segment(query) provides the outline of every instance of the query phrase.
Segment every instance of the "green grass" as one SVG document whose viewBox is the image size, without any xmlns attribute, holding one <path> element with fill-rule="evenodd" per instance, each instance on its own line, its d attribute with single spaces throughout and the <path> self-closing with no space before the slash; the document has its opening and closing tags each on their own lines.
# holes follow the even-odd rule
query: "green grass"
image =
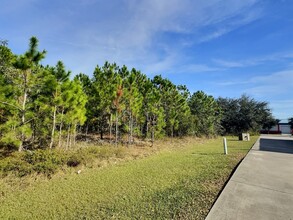
<svg viewBox="0 0 293 220">
<path fill-rule="evenodd" d="M 14 187 L 3 180 L 0 183 L 0 219 L 204 219 L 222 187 L 236 165 L 245 155 L 256 139 L 254 136 L 250 142 L 240 142 L 228 137 L 228 155 L 223 155 L 222 139 L 202 140 L 195 141 L 190 139 L 182 140 L 174 140 L 170 148 L 166 148 L 158 153 L 142 159 L 122 162 L 97 169 L 87 169 L 79 175 L 67 174 L 56 176 L 49 180 L 42 180 L 30 184 L 30 186 Z"/>
</svg>

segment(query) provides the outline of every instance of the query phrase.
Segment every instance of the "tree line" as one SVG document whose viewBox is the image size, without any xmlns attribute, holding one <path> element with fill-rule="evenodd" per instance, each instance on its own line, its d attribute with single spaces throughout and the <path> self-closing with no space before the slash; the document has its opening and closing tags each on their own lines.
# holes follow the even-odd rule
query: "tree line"
<svg viewBox="0 0 293 220">
<path fill-rule="evenodd" d="M 114 63 L 105 62 L 103 66 L 97 65 L 91 78 L 82 72 L 71 79 L 71 72 L 67 70 L 62 61 L 58 61 L 55 66 L 44 66 L 39 63 L 45 58 L 47 51 L 38 49 L 38 41 L 37 37 L 31 37 L 29 44 L 29 48 L 24 54 L 18 55 L 14 54 L 8 46 L 7 41 L 1 41 L 0 50 L 0 146 L 22 151 L 24 149 L 61 147 L 67 149 L 74 145 L 78 135 L 99 134 L 101 139 L 106 138 L 116 144 L 122 140 L 133 143 L 135 138 L 151 140 L 152 144 L 157 137 L 167 136 L 171 137 L 188 135 L 209 136 L 228 134 L 237 134 L 243 131 L 257 131 L 261 128 L 275 121 L 268 106 L 268 102 L 259 102 L 245 95 L 237 99 L 223 98 L 216 98 L 201 91 L 190 93 L 186 86 L 173 84 L 170 80 L 157 75 L 150 79 L 144 74 L 134 68 L 129 69 L 125 66 L 120 67 Z"/>
</svg>

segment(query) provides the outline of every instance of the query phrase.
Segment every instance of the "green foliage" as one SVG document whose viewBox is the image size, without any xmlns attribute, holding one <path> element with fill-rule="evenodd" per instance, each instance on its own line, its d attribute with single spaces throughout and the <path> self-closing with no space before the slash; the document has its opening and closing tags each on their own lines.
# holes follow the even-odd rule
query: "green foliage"
<svg viewBox="0 0 293 220">
<path fill-rule="evenodd" d="M 176 87 L 169 79 L 163 79 L 160 75 L 155 77 L 152 81 L 154 85 L 158 90 L 160 95 L 160 105 L 164 110 L 165 126 L 165 130 L 167 135 L 173 137 L 179 134 L 183 130 L 180 126 L 182 121 L 189 117 L 190 110 L 187 103 L 188 93 L 187 89 L 181 86 Z"/>
<path fill-rule="evenodd" d="M 65 145 L 66 149 L 75 143 L 76 131 L 77 127 L 83 124 L 86 119 L 85 115 L 86 111 L 85 106 L 87 98 L 78 79 L 72 80 L 69 79 L 70 72 L 66 71 L 63 63 L 60 60 L 55 67 L 44 67 L 39 65 L 39 62 L 45 57 L 46 51 L 38 51 L 38 39 L 33 36 L 30 40 L 29 49 L 22 55 L 18 56 L 14 56 L 5 46 L 1 46 L 0 91 L 0 106 L 3 111 L 0 111 L 0 141 L 5 144 L 17 146 L 20 152 L 24 148 L 29 149 L 61 146 L 61 140 L 66 130 L 68 140 Z M 58 143 L 56 138 L 58 135 Z"/>
<path fill-rule="evenodd" d="M 268 115 L 264 118 L 263 123 L 263 124 L 262 128 L 268 131 L 274 126 L 278 124 L 279 120 L 275 119 L 272 115 Z"/>
<path fill-rule="evenodd" d="M 203 135 L 208 136 L 217 134 L 221 117 L 220 112 L 220 108 L 218 104 L 215 99 L 211 96 L 206 94 L 202 91 L 198 91 L 192 95 L 189 100 L 189 104 L 190 110 L 192 115 L 193 123 L 192 129 L 194 134 L 198 136 Z"/>
<path fill-rule="evenodd" d="M 59 151 L 41 150 L 36 150 L 34 151 L 28 151 L 21 153 L 15 153 L 11 156 L 8 157 L 2 160 L 0 164 L 2 175 L 7 175 L 11 173 L 19 177 L 21 177 L 35 173 L 39 174 L 43 174 L 49 176 L 57 172 L 60 168 L 67 160 L 67 156 Z"/>
<path fill-rule="evenodd" d="M 50 162 L 57 165 L 62 165 L 66 159 L 65 155 L 61 151 L 43 150 L 37 150 L 33 151 L 27 151 L 24 153 L 23 160 L 30 164 L 35 165 L 39 163 Z"/>
<path fill-rule="evenodd" d="M 33 88 L 37 83 L 36 77 L 38 69 L 38 63 L 45 57 L 46 51 L 38 52 L 38 41 L 36 37 L 32 37 L 30 40 L 29 48 L 23 55 L 15 56 L 15 59 L 13 59 L 9 56 L 5 56 L 6 60 L 5 64 L 7 66 L 1 74 L 2 76 L 8 84 L 8 87 L 12 86 L 13 90 L 11 94 L 2 96 L 0 94 L 0 102 L 5 105 L 5 108 L 13 108 L 13 111 L 10 111 L 11 116 L 2 126 L 9 128 L 10 121 L 9 119 L 14 119 L 17 123 L 17 125 L 10 129 L 14 131 L 17 135 L 15 135 L 15 139 L 17 139 L 19 144 L 18 149 L 20 152 L 23 148 L 24 143 L 30 141 L 32 135 L 32 131 L 31 126 L 28 125 L 28 121 L 32 120 L 35 112 L 31 111 L 30 107 L 33 102 L 31 95 L 31 92 Z M 15 140 L 12 144 L 16 144 Z M 7 57 L 10 57 L 10 59 L 7 60 Z M 8 139 L 3 138 L 7 141 Z M 5 54 L 7 55 L 7 50 Z M 0 50 L 3 52 L 3 49 Z"/>
<path fill-rule="evenodd" d="M 264 127 L 268 127 L 268 123 L 273 120 L 272 114 L 267 102 L 263 102 L 257 101 L 250 97 L 245 95 L 241 95 L 243 96 L 238 99 L 220 98 L 217 100 L 220 107 L 221 107 L 222 113 L 221 125 L 223 129 L 223 133 L 232 134 L 236 135 L 240 133 L 249 131 L 254 132 L 259 132 L 260 129 Z"/>
<path fill-rule="evenodd" d="M 214 136 L 220 133 L 235 133 L 250 130 L 255 132 L 263 126 L 267 128 L 271 127 L 273 118 L 266 102 L 258 102 L 246 96 L 233 100 L 220 98 L 217 100 L 201 91 L 196 92 L 191 96 L 186 86 L 173 84 L 169 79 L 164 78 L 160 75 L 155 76 L 151 79 L 133 67 L 130 71 L 125 65 L 120 67 L 115 63 L 105 62 L 103 66 L 96 66 L 91 78 L 84 74 L 78 74 L 72 80 L 70 76 L 71 72 L 66 69 L 62 61 L 58 61 L 55 66 L 40 66 L 40 61 L 44 59 L 46 54 L 46 50 L 38 51 L 38 38 L 32 36 L 30 40 L 28 50 L 21 55 L 14 55 L 5 42 L 0 42 L 0 144 L 7 146 L 11 149 L 26 150 L 53 148 L 71 149 L 76 143 L 76 139 L 81 133 L 87 140 L 89 134 L 100 134 L 101 139 L 105 138 L 117 145 L 119 141 L 124 142 L 127 136 L 127 143 L 132 144 L 140 138 L 151 139 L 152 143 L 160 137 L 167 136 L 173 137 L 193 134 L 199 136 Z"/>
<path fill-rule="evenodd" d="M 19 156 L 16 156 L 7 158 L 1 160 L 0 164 L 1 174 L 3 176 L 5 176 L 9 174 L 13 174 L 19 177 L 22 177 L 31 174 L 33 171 L 33 166 L 25 161 L 20 157 Z"/>
</svg>

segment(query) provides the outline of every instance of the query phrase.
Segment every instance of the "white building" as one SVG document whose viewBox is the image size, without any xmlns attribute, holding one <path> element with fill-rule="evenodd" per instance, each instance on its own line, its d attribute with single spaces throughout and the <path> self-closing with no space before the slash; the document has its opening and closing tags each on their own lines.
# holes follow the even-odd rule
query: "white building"
<svg viewBox="0 0 293 220">
<path fill-rule="evenodd" d="M 289 124 L 287 123 L 280 123 L 269 130 L 271 131 L 269 132 L 274 132 L 284 134 L 292 134 L 292 131 Z"/>
</svg>

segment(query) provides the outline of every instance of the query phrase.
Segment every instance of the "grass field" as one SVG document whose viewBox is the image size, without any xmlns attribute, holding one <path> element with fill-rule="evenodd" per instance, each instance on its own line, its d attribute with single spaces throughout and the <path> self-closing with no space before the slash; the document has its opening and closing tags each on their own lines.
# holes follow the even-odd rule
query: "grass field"
<svg viewBox="0 0 293 220">
<path fill-rule="evenodd" d="M 230 137 L 228 141 L 228 155 L 223 155 L 222 138 L 208 140 L 194 139 L 173 140 L 169 147 L 161 147 L 165 149 L 145 158 L 112 164 L 102 168 L 90 168 L 83 170 L 81 174 L 70 174 L 56 175 L 50 180 L 43 179 L 34 181 L 31 176 L 30 179 L 15 180 L 18 184 L 14 185 L 13 180 L 5 178 L 0 181 L 0 219 L 204 219 L 221 189 L 236 165 L 245 155 L 258 137 L 254 137 L 248 142 L 242 142 Z"/>
</svg>

